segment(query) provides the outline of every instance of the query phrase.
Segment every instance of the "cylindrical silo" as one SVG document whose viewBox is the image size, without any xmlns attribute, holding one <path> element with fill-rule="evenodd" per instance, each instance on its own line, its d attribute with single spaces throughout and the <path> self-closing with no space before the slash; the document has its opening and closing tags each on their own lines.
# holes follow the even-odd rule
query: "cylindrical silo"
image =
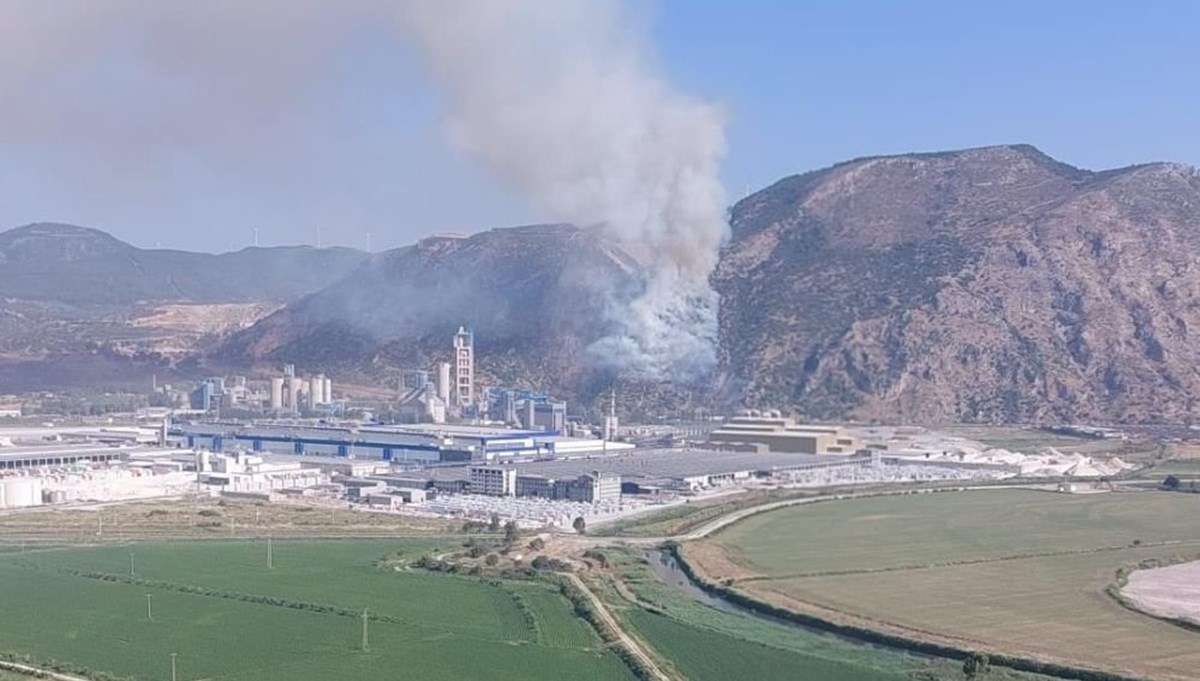
<svg viewBox="0 0 1200 681">
<path fill-rule="evenodd" d="M 447 362 L 439 362 L 437 366 L 436 387 L 437 395 L 445 404 L 449 405 L 451 388 L 451 365 Z"/>
<path fill-rule="evenodd" d="M 286 379 L 285 384 L 285 394 L 287 399 L 285 405 L 293 412 L 297 412 L 300 406 L 301 380 L 293 376 Z"/>
<path fill-rule="evenodd" d="M 329 378 L 323 378 L 323 395 L 326 403 L 333 402 L 332 391 L 332 380 Z"/>
<path fill-rule="evenodd" d="M 7 508 L 20 508 L 40 505 L 42 501 L 42 481 L 37 478 L 19 477 L 4 480 L 0 485 L 4 489 L 0 494 L 0 504 Z"/>
<path fill-rule="evenodd" d="M 273 410 L 281 410 L 283 407 L 283 393 L 284 379 L 281 377 L 272 377 L 270 384 L 270 408 Z"/>
</svg>

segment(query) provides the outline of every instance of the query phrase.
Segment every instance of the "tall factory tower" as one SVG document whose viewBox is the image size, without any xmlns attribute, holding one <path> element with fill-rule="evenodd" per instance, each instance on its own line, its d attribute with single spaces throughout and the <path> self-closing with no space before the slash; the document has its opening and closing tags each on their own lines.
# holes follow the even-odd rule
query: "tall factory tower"
<svg viewBox="0 0 1200 681">
<path fill-rule="evenodd" d="M 461 326 L 454 337 L 454 353 L 455 357 L 454 372 L 454 403 L 461 411 L 473 405 L 474 387 L 473 333 Z"/>
</svg>

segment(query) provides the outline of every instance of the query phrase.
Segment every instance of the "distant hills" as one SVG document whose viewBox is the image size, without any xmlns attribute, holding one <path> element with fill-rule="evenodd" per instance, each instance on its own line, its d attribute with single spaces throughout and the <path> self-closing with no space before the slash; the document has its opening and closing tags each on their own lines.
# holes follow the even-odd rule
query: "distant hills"
<svg viewBox="0 0 1200 681">
<path fill-rule="evenodd" d="M 898 421 L 1191 421 L 1198 415 L 1200 305 L 1200 175 L 1191 167 L 1160 163 L 1096 172 L 1071 167 L 1025 145 L 860 159 L 781 180 L 732 207 L 732 234 L 711 281 L 721 297 L 719 367 L 715 375 L 666 387 L 620 383 L 625 405 L 645 414 L 679 412 L 688 407 L 780 406 L 814 417 Z M 589 401 L 618 378 L 592 369 L 583 350 L 607 332 L 595 280 L 618 292 L 637 286 L 640 272 L 634 259 L 593 231 L 565 225 L 542 225 L 493 230 L 468 237 L 435 237 L 369 258 L 346 251 L 254 249 L 218 256 L 135 249 L 95 230 L 37 225 L 0 234 L 0 296 L 57 301 L 56 305 L 138 300 L 291 301 L 251 325 L 196 347 L 214 369 L 275 365 L 287 361 L 390 384 L 399 368 L 424 366 L 446 354 L 450 335 L 461 323 L 475 328 L 482 372 L 496 380 L 551 390 L 568 399 Z"/>
<path fill-rule="evenodd" d="M 251 248 L 219 255 L 136 248 L 97 229 L 43 222 L 0 232 L 0 391 L 139 383 L 153 372 L 169 376 L 181 360 L 212 343 L 223 330 L 236 329 L 287 302 L 324 287 L 367 261 L 367 254 L 347 249 L 316 249 L 308 247 Z"/>
<path fill-rule="evenodd" d="M 366 261 L 366 254 L 345 248 L 279 247 L 253 248 L 217 255 L 179 251 L 139 249 L 99 230 L 63 224 L 39 223 L 0 232 L 0 297 L 79 304 L 123 305 L 141 301 L 235 302 L 272 301 L 284 302 L 326 286 Z"/>
</svg>

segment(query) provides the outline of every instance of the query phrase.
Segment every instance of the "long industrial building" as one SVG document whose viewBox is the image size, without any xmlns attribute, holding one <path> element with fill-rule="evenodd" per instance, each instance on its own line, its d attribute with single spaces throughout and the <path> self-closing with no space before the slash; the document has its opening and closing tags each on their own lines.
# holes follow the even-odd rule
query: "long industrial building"
<svg viewBox="0 0 1200 681">
<path fill-rule="evenodd" d="M 577 481 L 582 475 L 603 478 L 603 485 L 611 485 L 613 480 L 619 480 L 621 488 L 626 494 L 661 491 L 686 492 L 723 486 L 735 482 L 768 477 L 795 471 L 872 465 L 871 457 L 825 456 L 788 453 L 768 454 L 698 450 L 661 449 L 657 450 L 640 450 L 627 454 L 589 457 L 565 460 L 544 460 L 494 464 L 487 466 L 442 466 L 406 472 L 410 485 L 430 487 L 449 492 L 475 492 L 474 481 L 486 474 L 481 470 L 504 471 L 511 476 L 512 496 L 552 496 L 553 481 Z"/>
<path fill-rule="evenodd" d="M 404 464 L 423 464 L 490 461 L 508 458 L 564 457 L 629 450 L 633 445 L 553 435 L 540 431 L 458 425 L 418 424 L 403 426 L 325 427 L 295 427 L 280 425 L 189 424 L 172 427 L 170 436 L 188 447 L 220 451 L 242 449 L 258 452 L 333 456 L 381 460 Z"/>
<path fill-rule="evenodd" d="M 59 466 L 81 463 L 99 463 L 122 460 L 128 456 L 128 452 L 116 447 L 97 445 L 74 445 L 70 446 L 47 446 L 8 448 L 0 449 L 0 470 L 6 470 Z"/>
<path fill-rule="evenodd" d="M 706 445 L 710 448 L 731 451 L 770 453 L 836 454 L 853 454 L 862 448 L 862 441 L 836 426 L 797 424 L 794 419 L 783 417 L 777 412 L 769 412 L 764 415 L 749 415 L 734 417 L 709 433 Z"/>
</svg>

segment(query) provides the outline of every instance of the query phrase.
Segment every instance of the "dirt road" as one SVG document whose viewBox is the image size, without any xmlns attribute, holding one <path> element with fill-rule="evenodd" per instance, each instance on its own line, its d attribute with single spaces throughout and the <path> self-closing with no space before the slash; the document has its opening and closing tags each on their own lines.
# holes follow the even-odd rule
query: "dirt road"
<svg viewBox="0 0 1200 681">
<path fill-rule="evenodd" d="M 573 573 L 567 573 L 564 575 L 576 585 L 586 596 L 598 615 L 617 636 L 620 643 L 639 659 L 645 668 L 650 671 L 651 675 L 660 681 L 672 681 L 672 677 L 668 675 L 660 669 L 654 660 L 638 640 L 629 634 L 607 608 L 600 598 L 593 592 L 579 576 Z"/>
<path fill-rule="evenodd" d="M 55 672 L 27 665 L 11 662 L 0 661 L 0 670 L 7 670 L 30 676 L 32 678 L 53 679 L 56 681 L 90 681 L 82 677 Z"/>
</svg>

